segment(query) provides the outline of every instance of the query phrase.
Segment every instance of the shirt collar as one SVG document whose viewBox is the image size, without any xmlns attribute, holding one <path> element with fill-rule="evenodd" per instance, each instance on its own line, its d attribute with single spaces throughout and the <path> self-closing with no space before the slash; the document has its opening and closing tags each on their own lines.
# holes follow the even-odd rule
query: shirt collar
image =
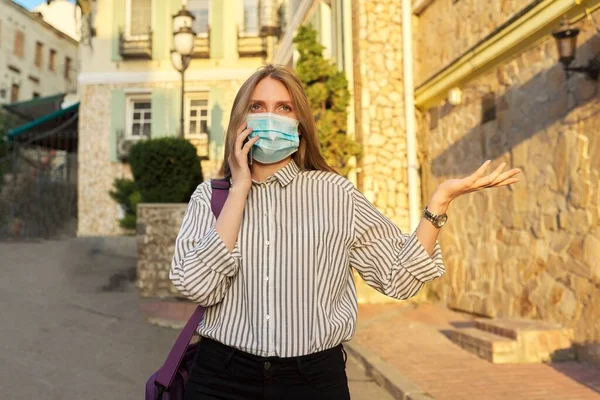
<svg viewBox="0 0 600 400">
<path fill-rule="evenodd" d="M 289 163 L 278 171 L 274 176 L 280 183 L 284 187 L 288 185 L 299 173 L 300 169 L 292 158 Z"/>
<path fill-rule="evenodd" d="M 291 159 L 290 162 L 280 169 L 273 175 L 266 179 L 265 183 L 267 184 L 276 181 L 278 181 L 282 187 L 287 186 L 299 173 L 300 169 L 293 159 Z M 258 185 L 258 182 L 254 181 L 252 182 Z"/>
</svg>

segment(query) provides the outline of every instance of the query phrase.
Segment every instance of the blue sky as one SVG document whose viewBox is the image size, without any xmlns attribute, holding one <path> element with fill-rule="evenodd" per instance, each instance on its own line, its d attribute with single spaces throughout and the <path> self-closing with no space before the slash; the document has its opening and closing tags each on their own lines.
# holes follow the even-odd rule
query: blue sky
<svg viewBox="0 0 600 400">
<path fill-rule="evenodd" d="M 37 6 L 38 5 L 46 2 L 46 0 L 13 0 L 17 3 L 20 4 L 30 10 Z M 74 2 L 74 0 L 69 0 L 72 2 Z"/>
</svg>

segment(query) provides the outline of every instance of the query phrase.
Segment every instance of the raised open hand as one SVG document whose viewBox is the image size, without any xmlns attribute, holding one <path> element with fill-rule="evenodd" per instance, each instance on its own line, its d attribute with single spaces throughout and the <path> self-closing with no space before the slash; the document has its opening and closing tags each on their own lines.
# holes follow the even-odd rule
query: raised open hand
<svg viewBox="0 0 600 400">
<path fill-rule="evenodd" d="M 488 188 L 505 186 L 513 184 L 520 180 L 514 176 L 520 173 L 520 169 L 513 169 L 503 172 L 507 164 L 502 162 L 490 175 L 484 175 L 491 162 L 489 159 L 475 172 L 471 175 L 461 179 L 449 179 L 440 184 L 438 191 L 446 197 L 449 202 L 462 195 Z"/>
</svg>

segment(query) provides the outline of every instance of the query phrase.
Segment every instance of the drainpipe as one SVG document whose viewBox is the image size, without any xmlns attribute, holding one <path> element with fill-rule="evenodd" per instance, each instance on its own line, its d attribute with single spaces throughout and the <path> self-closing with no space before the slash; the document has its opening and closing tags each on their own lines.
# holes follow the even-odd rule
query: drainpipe
<svg viewBox="0 0 600 400">
<path fill-rule="evenodd" d="M 410 231 L 414 232 L 421 219 L 419 184 L 419 175 L 417 155 L 417 145 L 415 115 L 414 94 L 413 62 L 412 39 L 412 4 L 411 0 L 402 0 L 402 26 L 403 48 L 404 91 L 406 127 L 407 154 L 408 170 L 408 181 L 409 213 Z"/>
</svg>

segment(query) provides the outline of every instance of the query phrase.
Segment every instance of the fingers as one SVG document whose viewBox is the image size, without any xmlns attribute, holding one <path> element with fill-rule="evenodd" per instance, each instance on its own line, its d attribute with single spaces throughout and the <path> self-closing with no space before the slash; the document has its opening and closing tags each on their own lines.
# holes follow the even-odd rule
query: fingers
<svg viewBox="0 0 600 400">
<path fill-rule="evenodd" d="M 485 183 L 484 186 L 492 186 L 502 180 L 499 179 L 499 178 L 502 171 L 508 163 L 504 162 L 503 162 L 489 175 L 484 180 Z"/>
<path fill-rule="evenodd" d="M 243 146 L 241 151 L 244 155 L 248 155 L 249 152 L 252 147 L 259 139 L 259 138 L 257 135 L 256 137 L 249 139 Z"/>
<path fill-rule="evenodd" d="M 484 162 L 475 173 L 474 173 L 469 177 L 474 181 L 476 181 L 481 178 L 490 164 L 492 160 L 488 160 Z"/>
<path fill-rule="evenodd" d="M 516 183 L 520 181 L 520 179 L 518 178 L 511 178 L 501 182 L 491 187 L 498 187 L 510 185 Z"/>
<path fill-rule="evenodd" d="M 512 169 L 510 170 L 505 172 L 499 175 L 491 185 L 491 186 L 495 186 L 496 184 L 501 183 L 507 180 L 508 179 L 513 177 L 521 172 L 519 169 Z"/>
<path fill-rule="evenodd" d="M 246 124 L 243 124 L 238 130 L 236 140 L 236 144 L 235 148 L 237 152 L 238 151 L 242 149 L 244 140 L 251 134 L 252 130 L 252 128 L 248 128 Z"/>
</svg>

